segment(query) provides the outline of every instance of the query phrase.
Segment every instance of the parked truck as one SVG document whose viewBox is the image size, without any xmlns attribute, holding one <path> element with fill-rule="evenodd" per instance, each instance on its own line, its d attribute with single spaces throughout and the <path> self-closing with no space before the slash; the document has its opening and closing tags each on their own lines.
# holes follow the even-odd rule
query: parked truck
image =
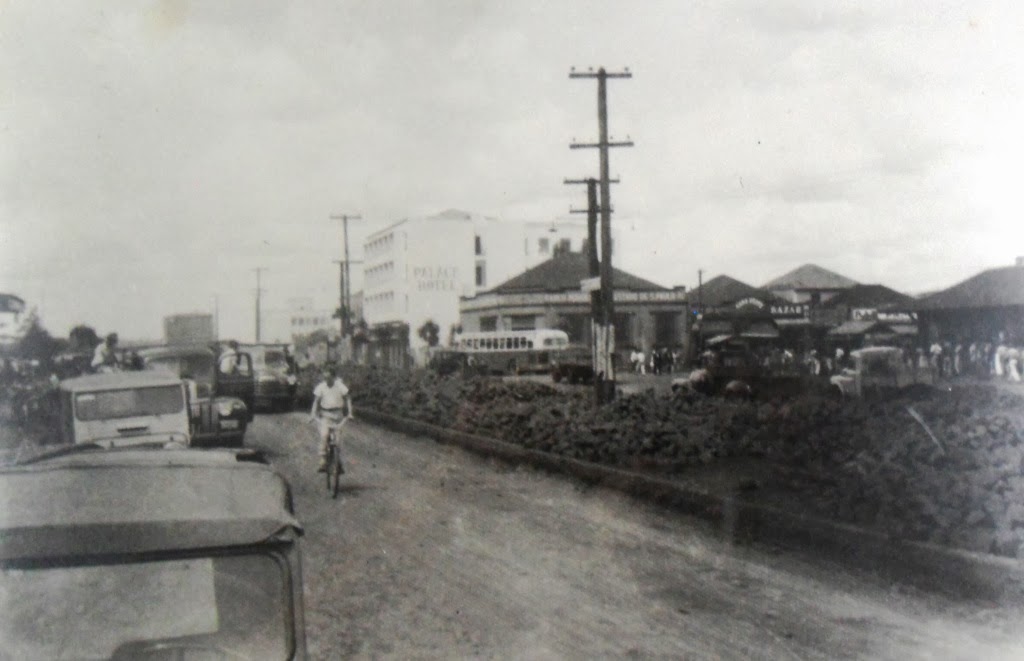
<svg viewBox="0 0 1024 661">
<path fill-rule="evenodd" d="M 935 384 L 935 375 L 930 368 L 916 367 L 904 362 L 902 350 L 896 347 L 869 347 L 851 352 L 854 365 L 831 377 L 830 382 L 837 393 L 845 397 L 861 397 L 873 393 L 897 391 L 919 384 L 931 386 Z"/>
</svg>

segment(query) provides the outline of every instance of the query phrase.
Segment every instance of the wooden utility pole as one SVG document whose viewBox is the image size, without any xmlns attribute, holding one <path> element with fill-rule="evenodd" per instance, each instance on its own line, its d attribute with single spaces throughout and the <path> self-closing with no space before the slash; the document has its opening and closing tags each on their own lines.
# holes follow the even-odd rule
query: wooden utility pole
<svg viewBox="0 0 1024 661">
<path fill-rule="evenodd" d="M 570 213 L 586 213 L 588 217 L 588 275 L 591 280 L 600 277 L 600 265 L 598 237 L 598 218 L 599 214 L 598 195 L 598 180 L 594 178 L 572 180 L 566 179 L 564 184 L 587 184 L 588 204 L 586 209 L 570 208 Z M 590 290 L 592 319 L 591 324 L 591 353 L 592 367 L 595 375 L 601 373 L 603 362 L 594 334 L 595 329 L 603 322 L 601 293 L 600 288 Z M 605 391 L 602 379 L 595 378 L 594 382 L 595 392 L 595 400 L 599 406 L 605 402 Z M 609 183 L 619 183 L 619 179 L 614 179 Z"/>
<path fill-rule="evenodd" d="M 622 72 L 610 73 L 600 67 L 598 71 L 578 72 L 574 69 L 569 74 L 569 78 L 596 78 L 598 82 L 598 110 L 599 142 L 586 144 L 572 143 L 570 149 L 587 148 L 597 148 L 599 152 L 600 175 L 599 179 L 600 199 L 599 206 L 601 222 L 600 232 L 601 243 L 600 258 L 601 322 L 594 327 L 594 340 L 598 350 L 597 379 L 601 382 L 603 391 L 602 401 L 610 401 L 614 398 L 615 384 L 614 361 L 615 340 L 614 325 L 614 289 L 612 259 L 610 183 L 609 170 L 609 147 L 633 147 L 632 140 L 614 142 L 609 140 L 607 120 L 607 78 L 631 78 L 632 74 L 627 69 Z"/>
<path fill-rule="evenodd" d="M 344 258 L 341 264 L 342 273 L 341 278 L 341 335 L 346 338 L 351 332 L 351 322 L 350 318 L 351 302 L 350 282 L 351 282 L 349 253 L 348 220 L 361 220 L 361 216 L 346 214 L 330 215 L 331 220 L 342 220 L 343 234 L 343 248 Z"/>
<path fill-rule="evenodd" d="M 261 273 L 269 269 L 265 267 L 258 267 L 254 269 L 256 274 L 256 288 L 255 311 L 255 340 L 258 344 L 261 340 L 261 295 L 263 291 L 261 287 Z"/>
</svg>

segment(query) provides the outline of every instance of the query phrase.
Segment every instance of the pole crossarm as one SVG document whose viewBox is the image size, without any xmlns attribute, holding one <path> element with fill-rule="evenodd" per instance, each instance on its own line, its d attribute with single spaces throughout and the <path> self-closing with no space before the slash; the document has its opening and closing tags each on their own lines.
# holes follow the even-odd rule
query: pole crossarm
<svg viewBox="0 0 1024 661">
<path fill-rule="evenodd" d="M 582 214 L 589 213 L 590 210 L 586 208 L 582 209 L 576 208 L 571 206 L 568 213 L 577 214 Z M 595 208 L 599 214 L 600 212 L 600 208 L 599 206 Z M 614 207 L 608 210 L 612 213 L 614 213 Z"/>
<path fill-rule="evenodd" d="M 569 74 L 569 78 L 574 79 L 592 79 L 604 77 L 605 78 L 614 78 L 625 79 L 632 78 L 632 73 L 627 69 L 621 72 L 609 72 L 602 69 L 595 71 L 580 72 L 572 68 Z"/>
<path fill-rule="evenodd" d="M 585 185 L 589 183 L 590 179 L 570 179 L 566 178 L 563 183 L 566 185 L 576 185 L 578 184 Z M 614 179 L 609 179 L 608 183 L 612 184 L 616 184 L 620 183 L 619 177 Z M 594 181 L 598 180 L 595 176 Z"/>
<path fill-rule="evenodd" d="M 634 146 L 633 141 L 628 140 L 626 141 L 587 143 L 570 143 L 570 149 L 575 149 L 611 147 L 630 147 Z"/>
</svg>

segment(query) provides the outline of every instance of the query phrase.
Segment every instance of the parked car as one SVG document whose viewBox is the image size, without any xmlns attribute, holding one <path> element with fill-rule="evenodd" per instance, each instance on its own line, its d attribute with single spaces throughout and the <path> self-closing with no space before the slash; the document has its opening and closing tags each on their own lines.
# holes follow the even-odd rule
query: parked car
<svg viewBox="0 0 1024 661">
<path fill-rule="evenodd" d="M 830 377 L 830 384 L 837 393 L 843 396 L 861 397 L 873 393 L 901 390 L 916 384 L 934 385 L 935 379 L 931 369 L 908 366 L 904 360 L 902 350 L 896 347 L 869 347 L 852 351 L 853 367 L 844 369 L 841 373 Z"/>
<path fill-rule="evenodd" d="M 593 359 L 589 348 L 576 346 L 567 349 L 555 355 L 551 361 L 551 375 L 554 382 L 558 383 L 564 381 L 570 384 L 577 384 L 592 383 L 594 379 Z"/>
<path fill-rule="evenodd" d="M 249 422 L 253 419 L 255 384 L 251 357 L 246 353 L 239 353 L 232 370 L 222 370 L 215 350 L 206 346 L 165 346 L 139 350 L 137 354 L 143 370 L 168 372 L 189 383 L 191 434 L 194 444 L 241 446 Z"/>
<path fill-rule="evenodd" d="M 255 373 L 255 388 L 254 405 L 261 410 L 279 411 L 292 409 L 295 403 L 297 387 L 297 372 L 294 362 L 290 358 L 283 344 L 245 345 L 242 350 L 251 355 L 253 369 Z"/>
<path fill-rule="evenodd" d="M 303 529 L 294 516 L 288 483 L 256 454 L 247 450 L 168 448 L 157 445 L 101 449 L 93 445 L 72 445 L 0 469 L 0 590 L 4 606 L 0 627 L 4 659 L 306 659 L 300 541 Z"/>
<path fill-rule="evenodd" d="M 191 437 L 188 395 L 185 382 L 173 375 L 157 372 L 118 372 L 83 376 L 62 381 L 59 386 L 60 432 L 61 440 L 66 444 L 90 443 L 110 446 L 160 442 L 176 442 L 188 445 Z"/>
</svg>

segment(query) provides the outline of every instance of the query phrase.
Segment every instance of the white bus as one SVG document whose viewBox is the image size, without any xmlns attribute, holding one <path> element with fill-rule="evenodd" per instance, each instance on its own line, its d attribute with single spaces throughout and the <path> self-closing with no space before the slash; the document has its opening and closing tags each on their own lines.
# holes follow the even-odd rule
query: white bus
<svg viewBox="0 0 1024 661">
<path fill-rule="evenodd" d="M 453 350 L 464 357 L 467 365 L 486 372 L 518 374 L 532 372 L 546 373 L 551 370 L 553 360 L 559 352 L 565 351 L 569 346 L 568 334 L 561 330 L 544 329 L 540 330 L 471 332 L 459 334 L 455 337 Z"/>
</svg>

